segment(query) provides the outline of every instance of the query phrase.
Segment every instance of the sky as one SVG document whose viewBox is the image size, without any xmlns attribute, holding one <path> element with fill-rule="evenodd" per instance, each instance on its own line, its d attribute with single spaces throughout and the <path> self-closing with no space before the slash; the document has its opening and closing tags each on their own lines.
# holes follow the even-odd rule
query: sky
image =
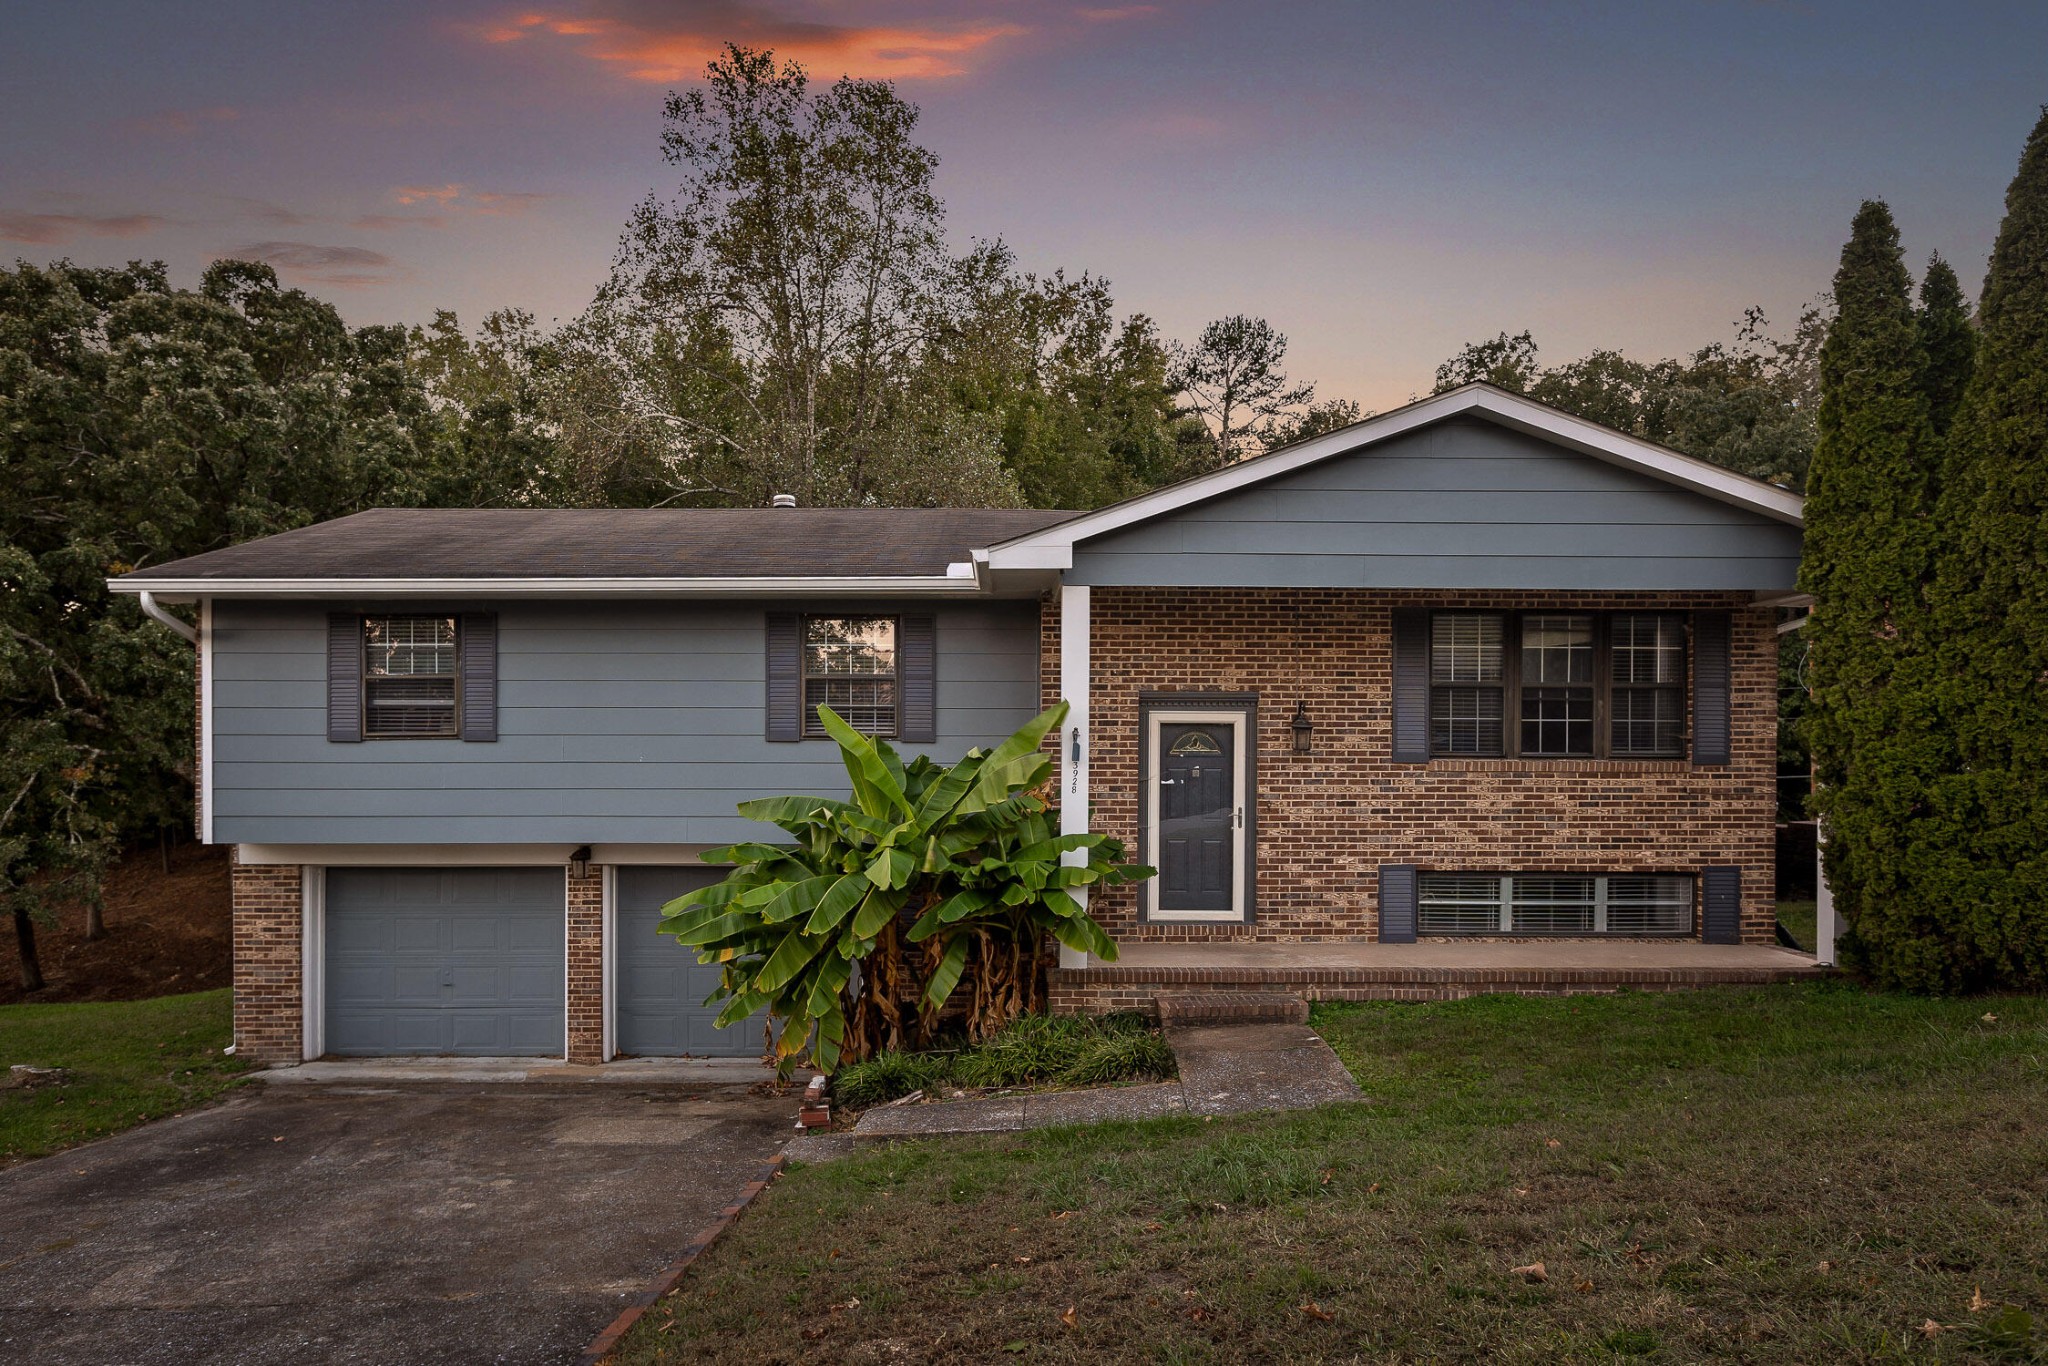
<svg viewBox="0 0 2048 1366">
<path fill-rule="evenodd" d="M 2048 4 L 1849 0 L 1544 0 L 1540 3 L 1189 0 L 1080 4 L 987 0 L 496 0 L 214 3 L 0 0 L 0 260 L 165 261 L 183 285 L 219 256 L 260 257 L 361 325 L 523 307 L 547 321 L 577 315 L 606 274 L 630 207 L 674 182 L 659 154 L 661 104 L 729 40 L 771 48 L 821 77 L 883 77 L 920 108 L 954 242 L 1002 237 L 1028 269 L 1094 272 L 1173 337 L 1235 312 L 1263 316 L 1290 338 L 1289 372 L 1380 411 L 1429 390 L 1436 365 L 1465 342 L 1529 328 L 1551 364 L 1606 346 L 1650 360 L 1726 339 L 1752 303 L 1782 327 L 1825 288 L 1860 199 L 1890 202 L 1915 271 L 1937 250 L 1977 287 L 2022 143 L 2048 94 Z"/>
</svg>

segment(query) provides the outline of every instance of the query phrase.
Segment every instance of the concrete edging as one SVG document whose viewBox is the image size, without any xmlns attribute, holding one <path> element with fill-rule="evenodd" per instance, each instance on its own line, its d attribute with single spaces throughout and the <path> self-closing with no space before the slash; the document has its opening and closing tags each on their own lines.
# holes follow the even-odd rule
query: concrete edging
<svg viewBox="0 0 2048 1366">
<path fill-rule="evenodd" d="M 785 1159 L 779 1152 L 765 1164 L 755 1178 L 744 1186 L 735 1201 L 722 1209 L 717 1220 L 690 1240 L 676 1259 L 661 1271 L 647 1288 L 635 1296 L 621 1312 L 583 1350 L 577 1359 L 577 1366 L 597 1366 L 614 1351 L 623 1337 L 656 1302 L 675 1289 L 691 1265 L 780 1174 Z"/>
</svg>

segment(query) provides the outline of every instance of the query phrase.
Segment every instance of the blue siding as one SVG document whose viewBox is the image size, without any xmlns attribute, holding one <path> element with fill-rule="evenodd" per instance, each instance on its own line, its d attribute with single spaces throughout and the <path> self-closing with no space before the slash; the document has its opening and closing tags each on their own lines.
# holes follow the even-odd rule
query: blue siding
<svg viewBox="0 0 2048 1366">
<path fill-rule="evenodd" d="M 1068 582 L 1089 585 L 1674 590 L 1789 590 L 1794 586 L 1800 546 L 1800 529 L 1479 419 L 1447 421 L 1078 546 Z"/>
<path fill-rule="evenodd" d="M 765 834 L 733 812 L 742 799 L 788 792 L 843 793 L 846 777 L 829 742 L 771 743 L 764 738 L 764 604 L 506 602 L 483 605 L 499 617 L 499 738 L 495 743 L 423 740 L 331 744 L 325 737 L 325 605 L 215 602 L 213 660 L 215 840 L 258 843 L 721 843 Z M 1036 602 L 981 602 L 937 607 L 938 741 L 905 749 L 949 758 L 1007 735 L 1039 709 L 1038 608 Z M 848 605 L 847 611 L 897 610 L 885 603 Z"/>
</svg>

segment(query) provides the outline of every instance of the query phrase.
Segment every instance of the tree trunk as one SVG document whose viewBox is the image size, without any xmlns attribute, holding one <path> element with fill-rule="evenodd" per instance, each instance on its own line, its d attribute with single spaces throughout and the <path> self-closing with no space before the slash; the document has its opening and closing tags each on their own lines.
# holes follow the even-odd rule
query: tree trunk
<svg viewBox="0 0 2048 1366">
<path fill-rule="evenodd" d="M 104 938 L 106 934 L 103 900 L 98 896 L 94 896 L 88 899 L 86 909 L 85 938 L 89 941 L 96 941 Z"/>
<path fill-rule="evenodd" d="M 162 871 L 167 877 L 172 871 L 171 848 L 171 828 L 163 825 L 160 829 L 160 851 Z"/>
<path fill-rule="evenodd" d="M 23 992 L 32 993 L 42 990 L 46 984 L 37 956 L 35 926 L 26 908 L 17 905 L 13 911 L 20 961 L 20 981 Z"/>
</svg>

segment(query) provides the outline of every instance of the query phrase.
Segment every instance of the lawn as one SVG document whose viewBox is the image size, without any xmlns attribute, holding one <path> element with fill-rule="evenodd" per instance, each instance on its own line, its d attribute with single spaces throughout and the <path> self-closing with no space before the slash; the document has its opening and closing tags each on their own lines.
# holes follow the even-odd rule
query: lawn
<svg viewBox="0 0 2048 1366">
<path fill-rule="evenodd" d="M 0 1068 L 20 1063 L 67 1069 L 71 1075 L 64 1084 L 24 1090 L 0 1090 L 0 1164 L 41 1155 L 191 1107 L 236 1084 L 247 1063 L 221 1054 L 231 1037 L 231 996 L 228 988 L 138 1001 L 65 1004 L 19 1004 L 0 1006 Z"/>
<path fill-rule="evenodd" d="M 1817 903 L 1811 900 L 1790 900 L 1777 902 L 1777 917 L 1779 922 L 1805 952 L 1814 953 L 1816 945 Z"/>
<path fill-rule="evenodd" d="M 627 1339 L 621 1361 L 1574 1361 L 1718 1359 L 1781 1362 L 2041 1360 L 2042 1346 L 2026 1318 L 2048 1308 L 2048 999 L 1926 1000 L 1819 984 L 1754 990 L 1321 1008 L 1316 1022 L 1360 1080 L 1370 1102 L 1289 1116 L 1174 1120 L 900 1146 L 788 1172 Z"/>
</svg>

